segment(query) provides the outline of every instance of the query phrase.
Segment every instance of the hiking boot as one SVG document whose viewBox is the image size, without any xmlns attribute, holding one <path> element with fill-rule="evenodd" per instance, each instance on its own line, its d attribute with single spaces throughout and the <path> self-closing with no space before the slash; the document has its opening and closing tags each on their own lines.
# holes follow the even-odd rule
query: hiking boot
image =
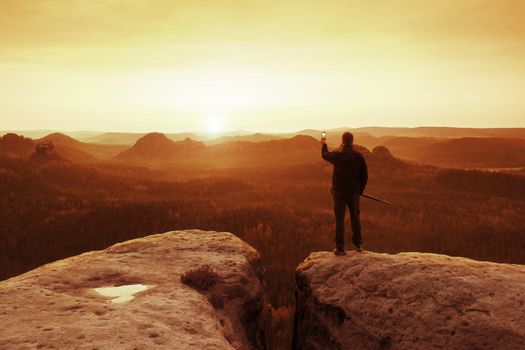
<svg viewBox="0 0 525 350">
<path fill-rule="evenodd" d="M 361 245 L 356 245 L 356 251 L 358 252 L 362 252 L 363 250 Z"/>
<path fill-rule="evenodd" d="M 346 255 L 346 251 L 344 250 L 342 250 L 337 248 L 335 249 L 334 249 L 333 253 L 337 256 L 339 256 Z"/>
</svg>

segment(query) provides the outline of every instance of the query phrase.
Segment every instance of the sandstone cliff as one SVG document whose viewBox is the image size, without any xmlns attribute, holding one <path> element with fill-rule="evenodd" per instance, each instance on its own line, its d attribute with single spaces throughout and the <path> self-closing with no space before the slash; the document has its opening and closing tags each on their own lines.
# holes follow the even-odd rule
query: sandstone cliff
<svg viewBox="0 0 525 350">
<path fill-rule="evenodd" d="M 525 266 L 482 262 L 433 254 L 412 253 L 386 254 L 349 252 L 347 256 L 337 257 L 327 252 L 312 253 L 296 270 L 297 298 L 294 338 L 294 349 L 509 349 L 525 349 Z"/>
<path fill-rule="evenodd" d="M 259 253 L 230 233 L 209 232 L 189 230 L 154 235 L 114 245 L 106 250 L 91 252 L 52 263 L 0 283 L 0 349 L 195 349 L 269 349 L 270 315 L 264 299 Z M 182 273 L 209 263 L 218 275 L 216 284 L 203 292 L 180 282 Z M 107 297 L 98 293 L 97 288 L 128 285 L 136 294 L 118 297 L 119 289 L 111 289 L 116 295 Z"/>
</svg>

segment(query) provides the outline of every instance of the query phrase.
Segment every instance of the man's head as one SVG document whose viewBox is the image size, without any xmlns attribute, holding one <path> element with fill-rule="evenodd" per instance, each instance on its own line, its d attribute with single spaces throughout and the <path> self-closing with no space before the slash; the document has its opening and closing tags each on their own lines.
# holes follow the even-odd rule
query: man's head
<svg viewBox="0 0 525 350">
<path fill-rule="evenodd" d="M 353 140 L 354 138 L 352 133 L 350 132 L 345 132 L 342 136 L 342 143 L 345 145 L 351 145 L 353 144 Z"/>
</svg>

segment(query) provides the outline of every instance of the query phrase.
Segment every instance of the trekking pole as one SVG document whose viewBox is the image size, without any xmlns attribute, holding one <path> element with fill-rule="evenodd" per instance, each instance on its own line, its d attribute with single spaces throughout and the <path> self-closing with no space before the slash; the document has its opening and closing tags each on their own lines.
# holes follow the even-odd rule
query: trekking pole
<svg viewBox="0 0 525 350">
<path fill-rule="evenodd" d="M 361 196 L 362 196 L 369 199 L 383 203 L 388 205 L 392 205 L 393 204 L 389 202 L 372 196 L 364 194 L 361 194 Z"/>
</svg>

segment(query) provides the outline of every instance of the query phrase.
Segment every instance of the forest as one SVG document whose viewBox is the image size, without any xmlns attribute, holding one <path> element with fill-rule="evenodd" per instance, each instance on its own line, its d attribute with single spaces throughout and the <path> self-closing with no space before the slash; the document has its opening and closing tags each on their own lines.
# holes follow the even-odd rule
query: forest
<svg viewBox="0 0 525 350">
<path fill-rule="evenodd" d="M 118 242 L 155 233 L 188 228 L 232 232 L 250 244 L 261 253 L 267 276 L 267 289 L 274 312 L 274 334 L 276 346 L 283 347 L 289 342 L 294 301 L 294 268 L 313 251 L 333 249 L 334 224 L 330 192 L 331 166 L 316 158 L 312 162 L 282 166 L 251 166 L 236 168 L 196 169 L 179 168 L 176 163 L 163 169 L 151 169 L 104 163 L 92 165 L 81 165 L 63 160 L 37 162 L 33 160 L 0 157 L 0 279 L 6 279 L 51 261 L 96 249 L 102 249 Z M 388 206 L 362 198 L 362 215 L 364 248 L 371 251 L 394 253 L 402 251 L 432 252 L 498 262 L 525 263 L 525 176 L 469 170 L 453 170 L 407 163 L 394 159 L 370 155 L 368 159 L 370 178 L 366 193 L 386 199 L 394 204 Z"/>
</svg>

